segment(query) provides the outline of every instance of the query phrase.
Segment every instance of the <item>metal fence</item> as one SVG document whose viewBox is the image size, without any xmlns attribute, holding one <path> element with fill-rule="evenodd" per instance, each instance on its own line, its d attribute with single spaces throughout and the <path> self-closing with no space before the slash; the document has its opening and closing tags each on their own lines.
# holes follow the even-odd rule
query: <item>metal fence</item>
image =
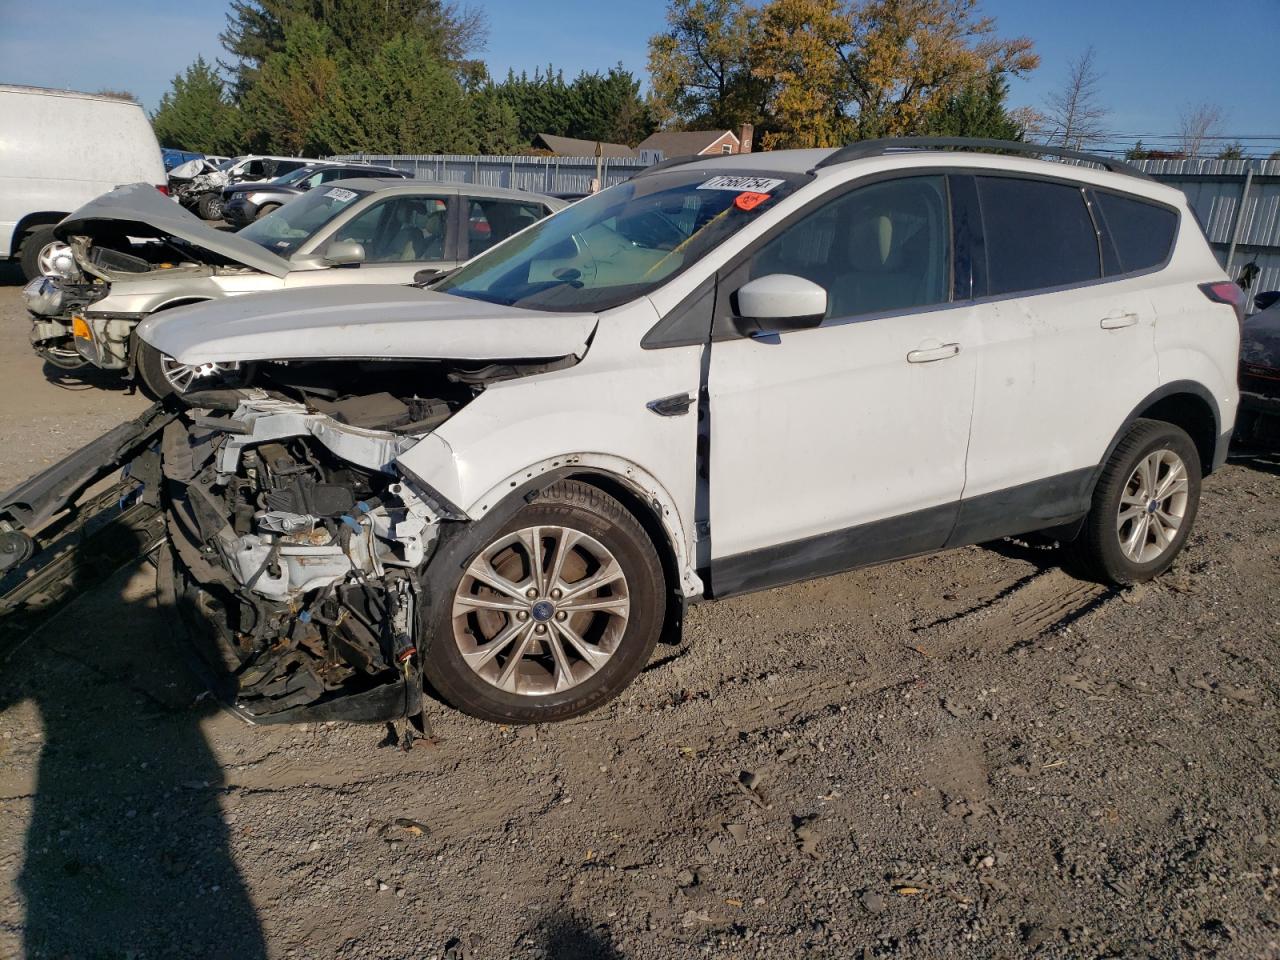
<svg viewBox="0 0 1280 960">
<path fill-rule="evenodd" d="M 1220 261 L 1233 279 L 1238 279 L 1247 265 L 1255 262 L 1261 272 L 1251 289 L 1255 292 L 1280 289 L 1280 160 L 1256 160 L 1179 159 L 1142 161 L 1136 164 L 1155 179 L 1181 189 L 1188 197 Z"/>
<path fill-rule="evenodd" d="M 1139 161 L 1136 165 L 1158 180 L 1182 189 L 1187 195 L 1217 255 L 1231 277 L 1236 280 L 1247 265 L 1256 262 L 1261 272 L 1252 289 L 1256 291 L 1280 289 L 1280 160 L 1163 159 Z M 355 155 L 334 158 L 397 166 L 413 172 L 416 177 L 454 183 L 470 183 L 513 188 L 542 193 L 587 193 L 598 169 L 595 157 L 431 155 Z M 602 187 L 621 182 L 649 164 L 638 158 L 605 158 L 600 159 Z"/>
<path fill-rule="evenodd" d="M 354 154 L 329 159 L 389 165 L 412 171 L 416 177 L 452 183 L 466 183 L 526 190 L 541 193 L 588 193 L 597 172 L 597 160 L 593 157 L 440 155 L 384 155 Z M 638 158 L 600 158 L 602 188 L 625 180 L 650 164 Z"/>
</svg>

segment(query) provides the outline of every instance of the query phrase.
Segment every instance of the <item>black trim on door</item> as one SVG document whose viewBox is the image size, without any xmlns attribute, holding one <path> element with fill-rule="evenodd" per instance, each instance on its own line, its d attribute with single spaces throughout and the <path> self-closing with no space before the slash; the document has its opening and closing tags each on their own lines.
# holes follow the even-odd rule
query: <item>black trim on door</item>
<svg viewBox="0 0 1280 960">
<path fill-rule="evenodd" d="M 959 504 L 952 503 L 727 557 L 711 560 L 710 595 L 716 599 L 829 575 L 860 567 L 935 551 L 942 548 L 955 522 Z M 775 509 L 786 510 L 785 504 L 775 504 Z"/>
<path fill-rule="evenodd" d="M 1096 472 L 1091 466 L 1003 490 L 774 546 L 710 561 L 710 596 L 720 598 L 791 583 L 942 550 L 1061 526 L 1084 517 L 1089 508 Z"/>
</svg>

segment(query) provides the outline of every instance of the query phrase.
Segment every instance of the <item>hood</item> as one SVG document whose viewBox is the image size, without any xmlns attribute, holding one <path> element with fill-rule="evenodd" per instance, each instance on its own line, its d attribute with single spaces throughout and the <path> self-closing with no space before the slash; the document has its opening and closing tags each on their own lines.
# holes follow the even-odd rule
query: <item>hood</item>
<svg viewBox="0 0 1280 960">
<path fill-rule="evenodd" d="M 136 330 L 141 339 L 182 363 L 304 359 L 455 359 L 480 360 L 553 358 L 583 354 L 598 319 L 594 313 L 557 314 L 491 304 L 409 286 L 345 285 L 296 289 L 228 298 L 152 314 Z"/>
<path fill-rule="evenodd" d="M 268 192 L 276 194 L 286 194 L 293 195 L 306 192 L 296 186 L 275 184 L 268 181 L 243 182 L 230 185 L 223 188 L 223 195 L 228 198 L 236 194 L 258 192 Z"/>
<path fill-rule="evenodd" d="M 200 175 L 217 170 L 217 166 L 205 158 L 197 158 L 185 162 L 176 166 L 169 171 L 168 176 L 169 180 L 188 180 Z"/>
<path fill-rule="evenodd" d="M 284 277 L 291 269 L 289 262 L 254 243 L 233 233 L 214 229 L 146 183 L 136 183 L 120 187 L 89 202 L 65 218 L 55 230 L 56 237 L 64 241 L 75 235 L 93 236 L 98 230 L 118 234 L 121 224 L 140 227 L 136 235 L 174 237 L 209 252 L 276 277 Z"/>
</svg>

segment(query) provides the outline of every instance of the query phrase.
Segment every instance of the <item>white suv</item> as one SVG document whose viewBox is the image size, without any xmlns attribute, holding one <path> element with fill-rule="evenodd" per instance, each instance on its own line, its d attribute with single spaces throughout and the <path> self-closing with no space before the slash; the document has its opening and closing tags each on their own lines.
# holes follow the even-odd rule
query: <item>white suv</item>
<svg viewBox="0 0 1280 960">
<path fill-rule="evenodd" d="M 139 330 L 143 339 L 186 365 L 254 365 L 254 387 L 205 391 L 189 398 L 200 410 L 170 425 L 163 449 L 174 564 L 163 565 L 165 592 L 189 613 L 240 710 L 260 719 L 339 716 L 368 719 L 417 710 L 423 680 L 456 708 L 497 722 L 536 722 L 570 717 L 611 699 L 639 673 L 663 631 L 678 629 L 683 605 L 955 546 L 1045 530 L 1087 575 L 1123 585 L 1167 570 L 1190 533 L 1204 475 L 1222 463 L 1235 415 L 1241 291 L 1226 281 L 1182 195 L 1113 160 L 1087 166 L 1008 155 L 1045 148 L 1003 143 L 1004 154 L 928 149 L 940 142 L 892 141 L 663 163 L 523 231 L 428 287 L 334 287 L 242 297 L 151 317 Z"/>
</svg>

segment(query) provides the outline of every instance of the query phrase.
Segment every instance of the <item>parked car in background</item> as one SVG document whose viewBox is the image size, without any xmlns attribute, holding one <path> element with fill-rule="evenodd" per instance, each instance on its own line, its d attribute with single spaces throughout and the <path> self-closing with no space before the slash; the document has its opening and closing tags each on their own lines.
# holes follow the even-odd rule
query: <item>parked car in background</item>
<svg viewBox="0 0 1280 960">
<path fill-rule="evenodd" d="M 427 286 L 339 287 L 267 294 L 149 317 L 139 338 L 189 368 L 236 374 L 255 363 L 254 391 L 205 385 L 208 411 L 166 427 L 163 461 L 169 540 L 161 576 L 212 663 L 225 667 L 237 707 L 255 717 L 335 709 L 342 694 L 365 721 L 406 711 L 424 683 L 454 707 L 495 723 L 535 723 L 575 716 L 612 699 L 640 673 L 660 636 L 676 633 L 685 601 L 725 597 L 931 551 L 1035 532 L 1065 545 L 1064 556 L 1078 573 L 1114 585 L 1148 580 L 1169 569 L 1193 529 L 1203 477 L 1223 463 L 1234 418 L 1243 291 L 1226 278 L 1182 193 L 1118 161 L 1012 142 L 984 154 L 947 140 L 862 142 L 840 150 L 781 151 L 664 163 L 579 202 Z M 1014 156 L 1048 151 L 1095 167 Z"/>
<path fill-rule="evenodd" d="M 214 370 L 177 364 L 148 348 L 139 350 L 132 332 L 142 319 L 157 311 L 245 293 L 330 284 L 408 283 L 423 269 L 446 270 L 564 206 L 553 198 L 504 189 L 387 178 L 358 178 L 334 182 L 312 190 L 235 233 L 210 227 L 156 192 L 135 184 L 116 190 L 82 207 L 58 226 L 57 236 L 69 244 L 74 257 L 58 273 L 29 284 L 24 294 L 33 318 L 32 343 L 39 356 L 59 367 L 72 369 L 88 364 L 108 369 L 136 371 L 154 396 L 185 389 Z"/>
<path fill-rule="evenodd" d="M 1271 302 L 1270 306 L 1245 319 L 1242 329 L 1239 375 L 1240 397 L 1240 413 L 1236 428 L 1236 437 L 1241 443 L 1280 447 L 1280 302 L 1264 293 L 1258 297 L 1260 302 Z"/>
<path fill-rule="evenodd" d="M 17 85 L 0 85 L 0 259 L 19 259 L 24 277 L 31 279 L 51 270 L 53 258 L 59 251 L 53 228 L 70 212 L 122 183 L 145 183 L 164 193 L 167 189 L 160 149 L 143 108 L 137 102 L 108 96 Z"/>
<path fill-rule="evenodd" d="M 358 177 L 408 179 L 412 174 L 394 167 L 352 164 L 324 163 L 302 167 L 265 183 L 240 183 L 225 187 L 222 192 L 223 198 L 222 219 L 233 226 L 241 227 L 273 212 L 283 204 L 317 186 L 337 180 Z"/>
<path fill-rule="evenodd" d="M 161 147 L 162 158 L 166 172 L 172 171 L 176 167 L 194 160 L 211 159 L 200 153 L 181 150 L 175 148 Z M 217 159 L 211 162 L 218 163 Z"/>
<path fill-rule="evenodd" d="M 169 177 L 170 191 L 180 204 L 206 220 L 220 220 L 223 216 L 223 189 L 230 184 L 265 182 L 307 166 L 319 165 L 326 162 L 318 159 L 251 155 L 229 159 L 215 166 L 209 162 L 186 164 L 174 169 Z"/>
</svg>

